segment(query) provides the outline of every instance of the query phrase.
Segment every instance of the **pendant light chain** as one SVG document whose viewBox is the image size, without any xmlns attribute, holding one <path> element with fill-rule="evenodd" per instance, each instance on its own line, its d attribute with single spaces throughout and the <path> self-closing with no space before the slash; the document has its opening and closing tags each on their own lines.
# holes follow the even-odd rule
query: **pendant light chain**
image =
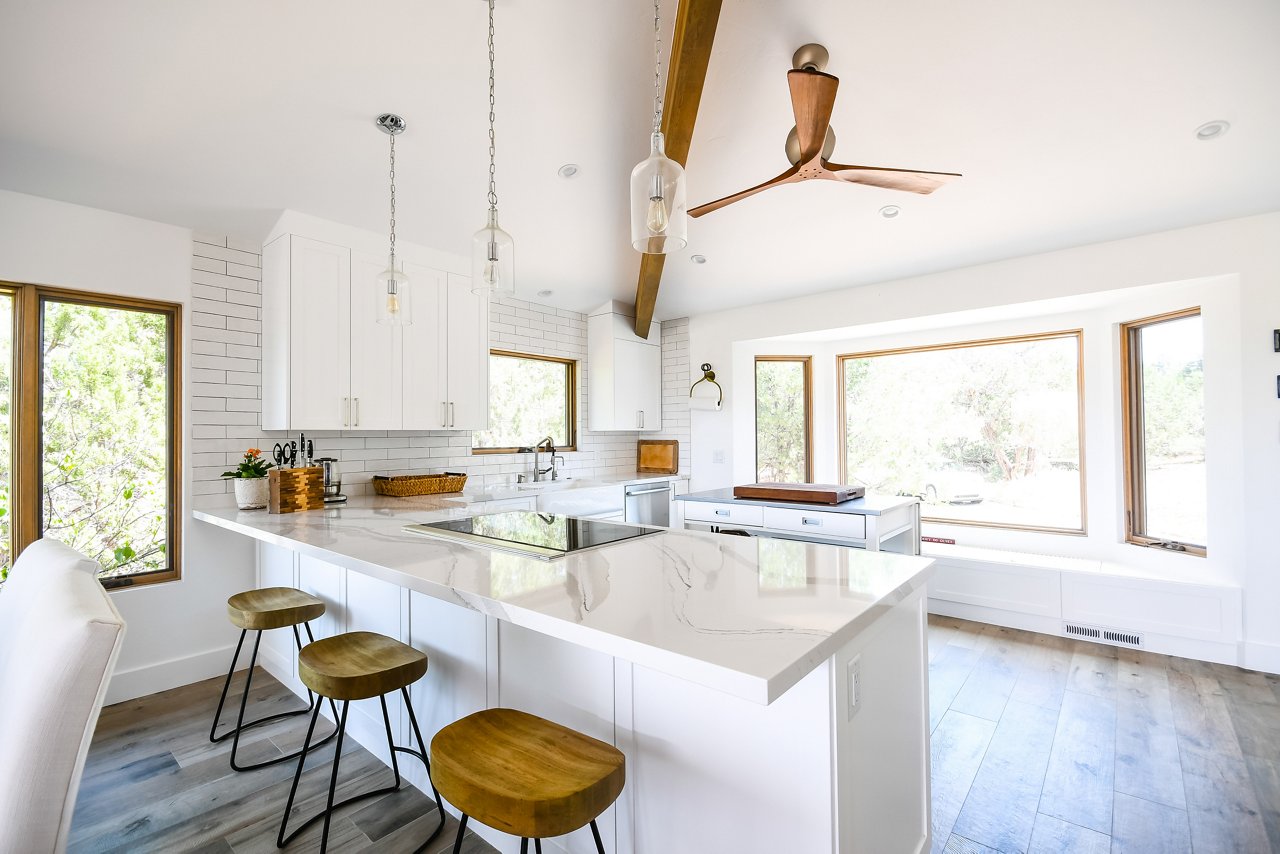
<svg viewBox="0 0 1280 854">
<path fill-rule="evenodd" d="M 494 38 L 495 34 L 494 17 L 494 0 L 488 0 L 488 12 L 489 86 L 489 176 L 488 201 L 491 211 L 496 211 L 497 206 L 496 179 L 495 93 L 495 53 Z"/>
<path fill-rule="evenodd" d="M 395 265 L 396 247 L 396 199 L 395 144 L 396 134 L 390 134 L 390 168 L 389 172 L 390 184 L 390 235 L 389 239 L 390 247 L 390 265 L 393 269 Z"/>
<path fill-rule="evenodd" d="M 661 42 L 659 0 L 654 0 L 654 31 L 655 35 L 654 46 L 655 65 L 654 76 L 654 100 L 653 133 L 661 132 L 662 110 L 663 106 L 660 86 L 661 60 Z"/>
</svg>

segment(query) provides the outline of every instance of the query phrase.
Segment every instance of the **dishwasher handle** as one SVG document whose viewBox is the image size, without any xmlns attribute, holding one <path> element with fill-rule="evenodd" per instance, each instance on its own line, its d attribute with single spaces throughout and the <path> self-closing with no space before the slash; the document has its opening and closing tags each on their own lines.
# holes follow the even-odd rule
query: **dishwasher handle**
<svg viewBox="0 0 1280 854">
<path fill-rule="evenodd" d="M 666 486 L 635 491 L 628 488 L 625 493 L 626 497 L 652 494 L 660 492 L 669 492 L 672 488 L 668 485 Z"/>
</svg>

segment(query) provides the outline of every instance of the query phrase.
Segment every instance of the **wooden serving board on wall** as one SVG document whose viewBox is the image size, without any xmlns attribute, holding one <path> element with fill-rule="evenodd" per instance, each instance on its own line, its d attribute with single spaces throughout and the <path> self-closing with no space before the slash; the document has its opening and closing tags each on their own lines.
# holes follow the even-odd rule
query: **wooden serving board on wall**
<svg viewBox="0 0 1280 854">
<path fill-rule="evenodd" d="M 734 487 L 734 498 L 788 501 L 835 505 L 847 501 L 863 497 L 865 493 L 865 487 L 843 485 L 819 484 L 756 483 Z"/>
<path fill-rule="evenodd" d="M 268 509 L 270 514 L 281 514 L 324 508 L 324 480 L 322 467 L 304 467 L 306 468 L 272 469 L 268 472 L 269 484 L 269 496 Z"/>
<path fill-rule="evenodd" d="M 656 474 L 677 474 L 679 469 L 678 456 L 678 440 L 637 440 L 637 464 L 636 469 L 637 473 Z"/>
</svg>

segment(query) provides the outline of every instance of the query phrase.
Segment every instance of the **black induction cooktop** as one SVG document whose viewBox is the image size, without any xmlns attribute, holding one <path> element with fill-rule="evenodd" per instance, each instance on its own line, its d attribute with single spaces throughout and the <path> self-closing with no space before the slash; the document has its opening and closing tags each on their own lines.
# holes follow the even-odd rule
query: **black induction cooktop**
<svg viewBox="0 0 1280 854">
<path fill-rule="evenodd" d="M 607 521 L 525 511 L 514 511 L 441 522 L 406 525 L 403 530 L 426 536 L 458 540 L 540 559 L 551 559 L 590 549 L 622 542 L 661 532 L 661 528 L 635 526 Z"/>
</svg>

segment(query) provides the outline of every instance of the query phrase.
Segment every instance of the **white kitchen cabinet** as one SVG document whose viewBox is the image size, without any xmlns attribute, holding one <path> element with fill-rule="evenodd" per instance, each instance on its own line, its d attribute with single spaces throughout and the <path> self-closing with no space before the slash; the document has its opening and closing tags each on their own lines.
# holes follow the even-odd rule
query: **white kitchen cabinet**
<svg viewBox="0 0 1280 854">
<path fill-rule="evenodd" d="M 619 312 L 608 310 L 611 305 L 588 317 L 588 429 L 595 431 L 661 431 L 662 361 L 658 327 L 654 326 L 649 341 L 635 336 L 631 318 Z"/>
<path fill-rule="evenodd" d="M 409 263 L 406 267 L 413 306 L 414 324 L 403 328 L 403 429 L 480 430 L 487 428 L 488 404 L 488 302 L 486 296 L 471 293 L 470 278 Z"/>
<path fill-rule="evenodd" d="M 351 268 L 350 331 L 350 429 L 387 430 L 403 429 L 403 412 L 401 340 L 402 328 L 377 323 L 378 311 L 377 301 L 382 295 L 377 278 L 386 267 L 386 258 L 353 252 Z"/>
<path fill-rule="evenodd" d="M 263 320 L 263 429 L 342 429 L 347 424 L 350 389 L 350 335 L 348 314 L 350 298 L 350 249 L 296 235 L 285 235 L 264 247 Z"/>
<path fill-rule="evenodd" d="M 484 429 L 487 425 L 488 369 L 488 297 L 470 293 L 470 278 L 411 263 L 404 265 L 410 277 L 412 324 L 402 327 L 378 324 L 379 274 L 385 267 L 385 257 L 294 234 L 284 234 L 263 247 L 263 428 L 269 430 L 415 430 Z"/>
</svg>

